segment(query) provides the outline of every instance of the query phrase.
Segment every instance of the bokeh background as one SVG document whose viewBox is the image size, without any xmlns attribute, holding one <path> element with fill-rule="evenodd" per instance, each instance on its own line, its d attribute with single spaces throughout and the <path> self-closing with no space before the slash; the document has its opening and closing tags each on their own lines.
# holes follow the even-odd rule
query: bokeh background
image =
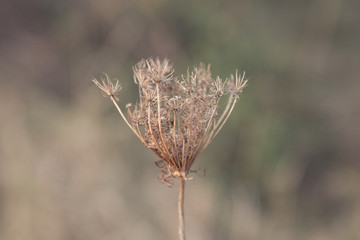
<svg viewBox="0 0 360 240">
<path fill-rule="evenodd" d="M 186 185 L 185 214 L 188 239 L 207 240 L 285 240 L 294 239 L 323 240 L 360 240 L 360 92 L 360 0 L 307 0 L 303 1 L 227 0 L 191 0 L 177 1 L 155 0 L 82 0 L 48 1 L 2 0 L 0 6 L 0 240 L 111 240 L 115 239 L 158 240 L 177 239 L 177 185 L 170 189 L 157 180 L 158 171 L 154 164 L 155 156 L 141 144 L 124 123 L 109 100 L 103 97 L 90 80 L 104 72 L 120 80 L 123 86 L 120 96 L 121 106 L 137 100 L 136 86 L 132 79 L 132 66 L 142 58 L 153 57 L 168 58 L 174 63 L 177 76 L 199 62 L 211 63 L 213 74 L 224 78 L 237 69 L 246 71 L 249 83 L 227 124 L 222 131 L 196 162 L 194 168 L 206 169 L 205 177 L 196 177 Z"/>
</svg>

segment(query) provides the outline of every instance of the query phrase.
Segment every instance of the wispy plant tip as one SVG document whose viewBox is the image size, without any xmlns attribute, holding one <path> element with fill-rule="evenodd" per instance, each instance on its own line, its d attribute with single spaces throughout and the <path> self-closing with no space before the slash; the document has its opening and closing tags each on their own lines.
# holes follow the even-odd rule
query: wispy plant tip
<svg viewBox="0 0 360 240">
<path fill-rule="evenodd" d="M 118 99 L 116 96 L 121 89 L 122 88 L 120 83 L 117 79 L 115 82 L 115 84 L 110 80 L 109 76 L 105 73 L 103 73 L 105 77 L 101 77 L 100 80 L 101 82 L 94 78 L 92 80 L 95 84 L 101 90 L 103 95 L 106 96 L 115 98 L 117 101 Z"/>
</svg>

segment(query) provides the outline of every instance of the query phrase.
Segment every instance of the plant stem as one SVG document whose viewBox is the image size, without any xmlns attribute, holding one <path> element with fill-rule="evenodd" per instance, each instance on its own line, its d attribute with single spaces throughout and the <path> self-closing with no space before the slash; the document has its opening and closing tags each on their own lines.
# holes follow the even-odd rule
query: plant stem
<svg viewBox="0 0 360 240">
<path fill-rule="evenodd" d="M 184 194 L 185 180 L 183 176 L 180 177 L 179 192 L 178 206 L 179 222 L 179 240 L 185 240 L 185 229 L 184 210 Z"/>
</svg>

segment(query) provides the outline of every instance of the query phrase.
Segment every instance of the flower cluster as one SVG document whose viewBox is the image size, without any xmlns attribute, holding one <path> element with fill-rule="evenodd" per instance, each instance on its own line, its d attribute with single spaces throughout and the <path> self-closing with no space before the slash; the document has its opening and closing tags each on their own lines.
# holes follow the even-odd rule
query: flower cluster
<svg viewBox="0 0 360 240">
<path fill-rule="evenodd" d="M 122 88 L 117 81 L 114 85 L 106 74 L 106 80 L 102 79 L 102 84 L 95 79 L 94 83 L 108 96 L 110 97 L 127 124 L 142 142 L 147 147 L 161 159 L 155 163 L 162 171 L 161 179 L 166 183 L 171 184 L 171 180 L 176 177 L 181 177 L 185 178 L 190 171 L 192 165 L 200 153 L 205 149 L 218 133 L 230 115 L 239 96 L 247 82 L 244 74 L 240 75 L 237 73 L 224 81 L 218 77 L 214 78 L 211 75 L 210 67 L 201 64 L 192 71 L 180 77 L 173 77 L 173 68 L 169 60 L 150 59 L 142 60 L 134 66 L 134 81 L 139 87 L 139 102 L 135 105 L 127 104 L 127 118 L 123 113 L 117 103 L 116 93 Z M 227 103 L 221 112 L 219 108 L 220 99 L 226 95 Z"/>
</svg>

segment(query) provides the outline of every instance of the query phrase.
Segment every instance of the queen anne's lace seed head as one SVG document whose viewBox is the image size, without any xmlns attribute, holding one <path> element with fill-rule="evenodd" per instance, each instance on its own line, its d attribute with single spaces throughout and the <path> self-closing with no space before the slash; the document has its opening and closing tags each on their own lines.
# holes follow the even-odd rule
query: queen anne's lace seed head
<svg viewBox="0 0 360 240">
<path fill-rule="evenodd" d="M 211 75 L 210 66 L 201 64 L 192 71 L 178 78 L 173 76 L 173 68 L 169 60 L 150 59 L 142 60 L 133 67 L 134 75 L 134 82 L 139 86 L 139 101 L 134 107 L 130 104 L 126 105 L 128 118 L 125 117 L 117 103 L 116 93 L 122 88 L 117 80 L 114 85 L 107 75 L 100 82 L 94 79 L 94 83 L 100 88 L 105 95 L 110 97 L 127 124 L 142 142 L 161 159 L 155 162 L 162 172 L 160 179 L 169 184 L 174 177 L 186 177 L 194 161 L 218 133 L 228 118 L 239 96 L 246 84 L 245 74 L 241 75 L 237 73 L 224 81 L 218 77 L 214 79 Z M 228 102 L 224 109 L 219 109 L 220 99 L 228 94 Z"/>
</svg>

